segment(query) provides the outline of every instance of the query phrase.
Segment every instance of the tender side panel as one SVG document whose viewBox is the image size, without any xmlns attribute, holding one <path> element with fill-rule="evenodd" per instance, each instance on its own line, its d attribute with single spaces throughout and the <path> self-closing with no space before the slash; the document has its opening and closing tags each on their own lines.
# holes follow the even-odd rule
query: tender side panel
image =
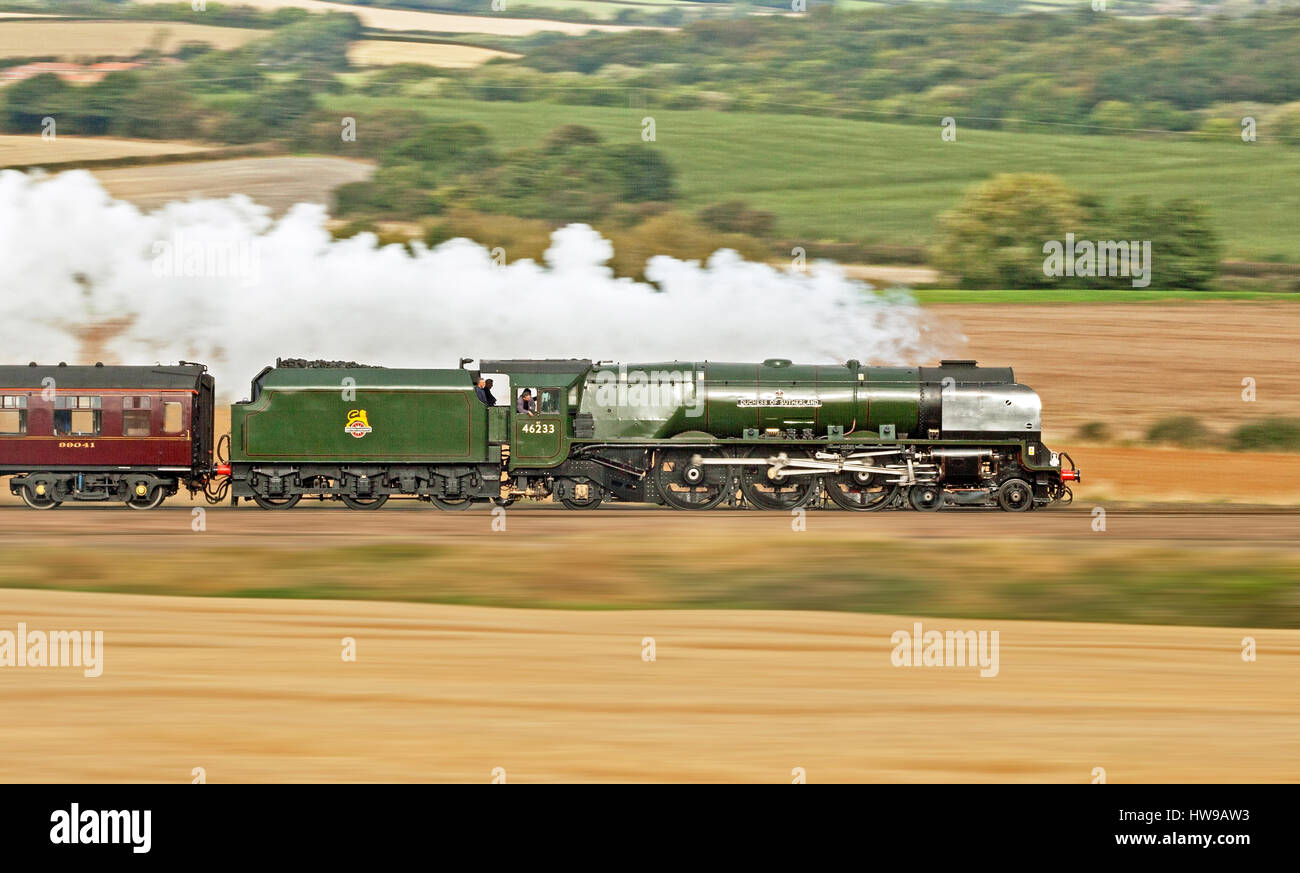
<svg viewBox="0 0 1300 873">
<path fill-rule="evenodd" d="M 344 400 L 340 390 L 307 389 L 287 390 L 266 388 L 256 403 L 246 406 L 241 434 L 242 458 L 252 462 L 292 460 L 353 463 L 376 462 L 479 462 L 487 460 L 487 409 L 467 390 L 368 389 L 356 391 L 354 399 Z"/>
</svg>

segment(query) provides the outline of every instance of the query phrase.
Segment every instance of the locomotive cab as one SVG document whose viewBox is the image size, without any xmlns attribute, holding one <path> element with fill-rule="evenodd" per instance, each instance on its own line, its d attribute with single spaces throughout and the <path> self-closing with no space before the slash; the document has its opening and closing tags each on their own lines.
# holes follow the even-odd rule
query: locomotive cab
<svg viewBox="0 0 1300 873">
<path fill-rule="evenodd" d="M 578 409 L 581 392 L 580 381 L 591 366 L 590 360 L 498 360 L 480 362 L 480 371 L 506 374 L 510 386 L 507 435 L 508 469 L 549 468 L 561 463 L 567 457 L 574 434 L 574 419 Z M 525 389 L 529 395 L 533 414 L 520 411 L 520 400 Z"/>
</svg>

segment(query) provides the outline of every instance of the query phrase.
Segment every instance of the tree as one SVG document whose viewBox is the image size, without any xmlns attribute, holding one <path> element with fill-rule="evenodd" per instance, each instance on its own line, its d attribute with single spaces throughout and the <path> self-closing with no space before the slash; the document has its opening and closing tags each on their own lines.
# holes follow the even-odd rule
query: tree
<svg viewBox="0 0 1300 873">
<path fill-rule="evenodd" d="M 125 95 L 114 120 L 113 131 L 116 135 L 134 137 L 160 139 L 182 139 L 194 136 L 199 128 L 200 114 L 194 98 L 186 91 L 163 78 L 155 76 L 143 82 L 136 88 Z"/>
<path fill-rule="evenodd" d="M 125 100 L 138 87 L 139 75 L 133 71 L 111 73 L 99 82 L 77 89 L 69 94 L 70 98 L 76 94 L 76 132 L 88 135 L 106 135 L 112 130 L 113 122 Z"/>
<path fill-rule="evenodd" d="M 589 127 L 576 124 L 567 124 L 554 129 L 545 138 L 542 145 L 542 152 L 552 153 L 563 151 L 574 146 L 588 146 L 601 144 L 602 139 L 598 133 Z"/>
<path fill-rule="evenodd" d="M 620 182 L 619 189 L 620 199 L 631 202 L 668 201 L 676 198 L 675 170 L 657 149 L 645 144 L 631 144 L 605 148 L 605 161 L 614 171 Z"/>
<path fill-rule="evenodd" d="M 57 76 L 51 73 L 45 73 L 17 83 L 9 87 L 5 96 L 5 122 L 8 130 L 17 133 L 39 132 L 44 117 L 56 117 L 64 109 L 69 87 Z"/>
<path fill-rule="evenodd" d="M 297 126 L 301 120 L 315 109 L 314 94 L 317 89 L 312 83 L 296 78 L 292 80 L 270 84 L 257 92 L 251 110 L 252 115 L 265 130 L 268 137 L 284 136 L 288 128 Z"/>
<path fill-rule="evenodd" d="M 329 12 L 322 15 L 313 15 L 299 22 L 280 27 L 269 36 L 250 46 L 258 55 L 260 62 L 274 66 L 292 66 L 338 70 L 348 68 L 347 50 L 351 42 L 361 36 L 360 20 L 352 13 Z"/>
<path fill-rule="evenodd" d="M 1261 138 L 1277 142 L 1292 147 L 1300 147 L 1300 103 L 1292 103 L 1281 107 L 1269 118 L 1261 131 Z"/>
<path fill-rule="evenodd" d="M 1043 247 L 1050 240 L 1064 240 L 1066 233 L 1085 234 L 1089 217 L 1077 194 L 1056 176 L 1042 174 L 1000 174 L 968 191 L 956 208 L 939 216 L 939 241 L 932 252 L 935 265 L 960 277 L 962 288 L 1029 288 L 1055 285 L 1059 279 L 1045 275 Z"/>
<path fill-rule="evenodd" d="M 428 169 L 416 164 L 394 164 L 381 167 L 370 181 L 349 183 L 339 187 L 335 193 L 337 214 L 394 214 L 408 216 L 436 214 L 441 211 L 441 201 L 431 192 L 435 181 Z"/>
<path fill-rule="evenodd" d="M 678 213 L 662 213 L 630 228 L 606 231 L 616 251 L 611 262 L 617 275 L 645 280 L 644 271 L 647 261 L 653 256 L 668 254 L 678 258 L 704 260 L 720 249 L 733 249 L 748 259 L 759 260 L 768 255 L 763 245 L 744 235 L 718 233 L 700 224 L 689 216 Z"/>
<path fill-rule="evenodd" d="M 1104 134 L 1111 133 L 1128 133 L 1139 127 L 1139 115 L 1132 105 L 1124 101 L 1110 100 L 1101 102 L 1095 106 L 1089 116 L 1088 123 L 1094 127 L 1091 132 Z"/>
<path fill-rule="evenodd" d="M 1154 206 L 1146 197 L 1135 197 L 1125 201 L 1117 211 L 1116 238 L 1151 242 L 1151 286 L 1162 288 L 1207 289 L 1217 274 L 1222 245 L 1219 236 L 1210 221 L 1204 204 L 1182 198 Z"/>
<path fill-rule="evenodd" d="M 638 204 L 671 200 L 676 196 L 674 168 L 653 147 L 638 144 L 628 145 L 579 144 L 592 138 L 591 132 L 578 127 L 554 133 L 537 149 L 518 149 L 504 156 L 500 166 L 475 173 L 461 172 L 457 180 L 467 201 L 480 210 L 555 221 L 593 221 L 607 216 L 620 204 Z"/>
<path fill-rule="evenodd" d="M 385 160 L 413 161 L 435 166 L 442 172 L 448 175 L 472 169 L 495 165 L 500 162 L 491 146 L 491 136 L 485 127 L 478 123 L 465 121 L 425 121 L 418 128 L 402 139 L 385 154 Z"/>
<path fill-rule="evenodd" d="M 708 227 L 726 233 L 742 233 L 757 237 L 768 237 L 775 227 L 776 215 L 768 211 L 751 209 L 741 200 L 732 200 L 706 206 L 698 214 L 699 220 Z"/>
</svg>

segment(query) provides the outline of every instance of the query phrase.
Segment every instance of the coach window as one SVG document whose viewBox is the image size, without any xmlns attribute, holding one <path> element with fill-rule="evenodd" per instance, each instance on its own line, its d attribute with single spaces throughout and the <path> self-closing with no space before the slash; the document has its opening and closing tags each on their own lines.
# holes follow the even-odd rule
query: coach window
<svg viewBox="0 0 1300 873">
<path fill-rule="evenodd" d="M 128 396 L 123 398 L 123 436 L 134 437 L 150 436 L 151 432 L 150 407 L 150 397 Z"/>
<path fill-rule="evenodd" d="M 7 395 L 0 398 L 0 434 L 13 435 L 26 435 L 27 397 L 22 395 L 11 396 Z"/>
<path fill-rule="evenodd" d="M 55 406 L 53 414 L 55 435 L 64 436 L 100 436 L 102 423 L 101 396 L 80 396 L 62 395 L 55 398 Z"/>
<path fill-rule="evenodd" d="M 171 434 L 176 434 L 181 432 L 183 428 L 183 417 L 182 404 L 178 402 L 164 402 L 163 406 L 164 416 L 164 422 L 163 427 L 164 433 Z"/>
</svg>

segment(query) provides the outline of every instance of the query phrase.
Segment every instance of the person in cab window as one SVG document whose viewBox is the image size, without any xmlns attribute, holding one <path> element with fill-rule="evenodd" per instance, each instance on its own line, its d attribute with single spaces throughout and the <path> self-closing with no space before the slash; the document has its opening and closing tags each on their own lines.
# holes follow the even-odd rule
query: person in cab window
<svg viewBox="0 0 1300 873">
<path fill-rule="evenodd" d="M 484 392 L 486 396 L 486 403 L 489 407 L 498 405 L 496 399 L 492 392 L 492 388 L 494 383 L 493 379 L 486 379 L 484 385 Z"/>
<path fill-rule="evenodd" d="M 532 397 L 530 389 L 524 389 L 520 394 L 517 406 L 517 412 L 521 414 L 527 414 L 530 416 L 535 416 L 536 405 Z"/>
<path fill-rule="evenodd" d="M 490 395 L 487 389 L 486 381 L 481 376 L 476 380 L 475 387 L 475 393 L 479 400 L 486 406 L 495 405 L 489 401 Z"/>
</svg>

